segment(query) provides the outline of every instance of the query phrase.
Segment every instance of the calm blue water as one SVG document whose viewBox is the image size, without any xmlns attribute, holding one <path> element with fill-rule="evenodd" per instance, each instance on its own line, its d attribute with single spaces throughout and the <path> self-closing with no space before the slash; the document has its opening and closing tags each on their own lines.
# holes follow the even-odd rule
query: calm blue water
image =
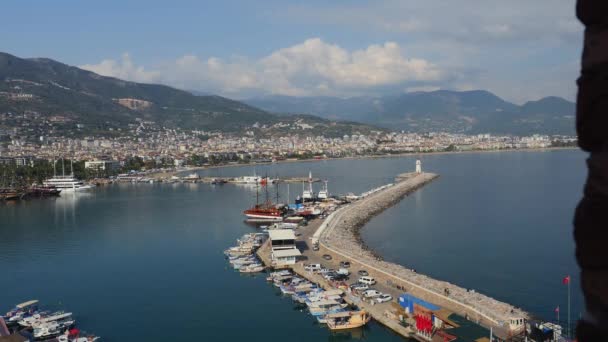
<svg viewBox="0 0 608 342">
<path fill-rule="evenodd" d="M 250 187 L 227 185 L 221 187 L 201 184 L 141 184 L 102 187 L 89 194 L 65 195 L 57 199 L 27 201 L 0 205 L 0 312 L 17 303 L 34 297 L 54 308 L 73 310 L 82 328 L 102 335 L 105 341 L 260 340 L 290 339 L 295 341 L 360 339 L 376 341 L 401 340 L 375 323 L 351 335 L 332 335 L 265 282 L 264 276 L 243 276 L 228 269 L 221 253 L 241 235 L 254 229 L 243 223 L 240 212 L 255 200 L 255 190 Z M 565 306 L 566 293 L 560 279 L 567 273 L 573 275 L 574 312 L 580 311 L 577 270 L 574 260 L 570 225 L 572 214 L 584 177 L 584 154 L 576 151 L 517 152 L 423 156 L 423 168 L 442 174 L 441 178 L 374 219 L 362 232 L 369 244 L 390 260 L 396 260 L 431 275 L 482 291 L 551 318 L 555 305 Z M 330 161 L 259 166 L 254 169 L 259 174 L 305 177 L 310 169 L 314 175 L 328 179 L 331 193 L 360 192 L 392 181 L 397 173 L 413 169 L 415 157 L 389 159 Z M 253 166 L 200 171 L 201 175 L 230 176 L 254 174 Z M 289 188 L 291 198 L 301 191 L 301 185 L 293 184 Z M 281 187 L 281 197 L 287 197 L 287 187 Z"/>
</svg>

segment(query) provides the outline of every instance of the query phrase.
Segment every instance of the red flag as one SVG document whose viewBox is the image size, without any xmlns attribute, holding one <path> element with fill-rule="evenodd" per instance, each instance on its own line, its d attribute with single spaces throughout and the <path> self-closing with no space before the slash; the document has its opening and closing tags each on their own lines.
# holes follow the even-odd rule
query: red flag
<svg viewBox="0 0 608 342">
<path fill-rule="evenodd" d="M 565 277 L 564 277 L 562 282 L 563 282 L 564 285 L 566 285 L 570 283 L 570 277 L 569 275 Z"/>
<path fill-rule="evenodd" d="M 560 309 L 558 305 L 555 309 L 555 312 L 558 313 L 559 313 Z"/>
</svg>

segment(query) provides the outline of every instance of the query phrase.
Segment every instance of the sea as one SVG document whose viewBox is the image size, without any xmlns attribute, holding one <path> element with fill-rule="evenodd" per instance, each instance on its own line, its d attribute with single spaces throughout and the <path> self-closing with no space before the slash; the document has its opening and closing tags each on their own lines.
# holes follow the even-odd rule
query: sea
<svg viewBox="0 0 608 342">
<path fill-rule="evenodd" d="M 230 268 L 222 253 L 242 235 L 257 230 L 244 222 L 242 211 L 255 202 L 256 188 L 247 185 L 175 184 L 117 184 L 100 187 L 87 193 L 63 194 L 57 198 L 0 203 L 0 312 L 8 311 L 15 303 L 38 298 L 46 309 L 72 311 L 81 330 L 101 335 L 103 341 L 348 341 L 353 340 L 398 341 L 403 339 L 374 321 L 364 328 L 342 334 L 331 333 L 266 281 L 265 274 L 243 275 Z M 392 182 L 397 174 L 414 170 L 416 160 L 421 159 L 423 170 L 438 173 L 440 177 L 371 220 L 360 232 L 364 242 L 385 259 L 399 263 L 423 273 L 491 296 L 518 306 L 545 320 L 556 321 L 559 306 L 561 324 L 567 326 L 569 290 L 571 301 L 570 317 L 574 323 L 583 310 L 572 232 L 573 211 L 581 196 L 585 175 L 585 153 L 577 150 L 549 150 L 413 155 L 385 158 L 341 159 L 208 169 L 197 171 L 201 176 L 230 177 L 258 174 L 273 177 L 313 177 L 327 180 L 330 194 L 359 193 Z M 302 184 L 279 185 L 278 192 L 281 201 L 292 200 L 302 192 Z M 561 280 L 569 274 L 572 280 L 570 290 Z M 271 185 L 269 196 L 276 196 L 278 190 Z M 315 190 L 319 191 L 323 183 L 314 183 Z"/>
</svg>

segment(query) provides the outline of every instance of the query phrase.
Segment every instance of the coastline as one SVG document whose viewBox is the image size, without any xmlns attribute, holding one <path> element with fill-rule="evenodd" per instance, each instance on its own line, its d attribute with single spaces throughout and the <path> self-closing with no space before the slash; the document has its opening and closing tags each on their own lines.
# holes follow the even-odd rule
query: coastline
<svg viewBox="0 0 608 342">
<path fill-rule="evenodd" d="M 169 177 L 182 173 L 204 170 L 225 168 L 254 166 L 263 165 L 273 165 L 287 163 L 295 163 L 318 162 L 333 160 L 356 160 L 375 159 L 396 158 L 408 156 L 440 155 L 451 154 L 465 154 L 488 153 L 529 152 L 548 152 L 566 150 L 580 150 L 580 147 L 550 147 L 548 148 L 537 148 L 515 149 L 480 150 L 458 151 L 443 151 L 421 152 L 406 152 L 393 154 L 379 155 L 368 155 L 341 157 L 334 157 L 318 159 L 286 160 L 281 160 L 274 162 L 257 162 L 242 164 L 228 164 L 205 166 L 190 167 L 180 170 L 153 173 L 148 176 L 156 178 Z"/>
</svg>

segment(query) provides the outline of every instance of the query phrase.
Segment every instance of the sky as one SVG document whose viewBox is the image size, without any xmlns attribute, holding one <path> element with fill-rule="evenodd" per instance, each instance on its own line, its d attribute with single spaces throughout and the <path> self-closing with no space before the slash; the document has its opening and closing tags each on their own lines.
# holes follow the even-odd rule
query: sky
<svg viewBox="0 0 608 342">
<path fill-rule="evenodd" d="M 416 91 L 485 89 L 507 100 L 519 103 L 547 96 L 558 96 L 574 100 L 582 42 L 582 26 L 575 17 L 575 0 L 520 0 L 498 1 L 476 0 L 420 0 L 254 1 L 168 1 L 146 0 L 66 1 L 3 0 L 0 13 L 0 50 L 21 57 L 45 57 L 106 75 L 139 82 L 158 83 L 240 99 L 273 94 L 299 96 L 376 96 Z"/>
</svg>

